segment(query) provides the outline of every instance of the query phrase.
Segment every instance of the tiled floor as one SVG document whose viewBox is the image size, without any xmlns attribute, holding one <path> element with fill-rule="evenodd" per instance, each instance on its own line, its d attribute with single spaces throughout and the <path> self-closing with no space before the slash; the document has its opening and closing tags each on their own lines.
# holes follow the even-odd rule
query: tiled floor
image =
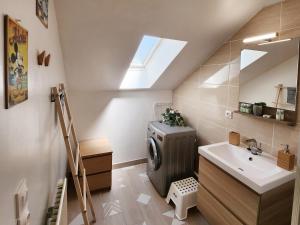
<svg viewBox="0 0 300 225">
<path fill-rule="evenodd" d="M 135 166 L 114 170 L 113 169 L 112 186 L 111 192 L 97 192 L 92 194 L 97 218 L 96 225 L 185 225 L 208 225 L 208 224 L 196 208 L 190 209 L 186 220 L 182 221 L 177 220 L 174 215 L 174 207 L 167 204 L 163 198 L 161 198 L 152 185 L 145 172 L 146 170 L 146 164 L 143 164 Z M 71 190 L 68 197 L 69 215 L 69 225 L 79 225 L 83 224 L 78 203 L 74 192 Z"/>
</svg>

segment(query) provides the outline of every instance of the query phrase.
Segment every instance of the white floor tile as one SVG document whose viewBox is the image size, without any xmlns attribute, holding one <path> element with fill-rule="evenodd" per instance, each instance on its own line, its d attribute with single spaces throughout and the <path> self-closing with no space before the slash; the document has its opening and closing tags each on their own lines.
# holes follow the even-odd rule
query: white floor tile
<svg viewBox="0 0 300 225">
<path fill-rule="evenodd" d="M 175 214 L 175 211 L 173 210 L 169 210 L 171 211 L 168 211 L 162 214 L 162 215 L 172 218 L 174 218 Z"/>
<path fill-rule="evenodd" d="M 72 221 L 69 225 L 83 225 L 84 223 L 83 219 L 81 214 L 78 214 Z"/>
<path fill-rule="evenodd" d="M 151 198 L 152 197 L 146 194 L 142 194 L 144 193 L 140 194 L 137 200 L 139 202 L 146 205 L 150 202 Z"/>
<path fill-rule="evenodd" d="M 173 219 L 172 224 L 173 225 L 182 225 L 186 223 L 183 221 L 181 221 L 177 219 Z"/>
<path fill-rule="evenodd" d="M 110 216 L 111 216 L 121 213 L 122 211 L 121 209 L 119 200 L 114 200 L 116 201 L 106 202 L 108 203 L 103 203 L 102 206 L 104 210 L 104 215 L 105 217 Z"/>
</svg>

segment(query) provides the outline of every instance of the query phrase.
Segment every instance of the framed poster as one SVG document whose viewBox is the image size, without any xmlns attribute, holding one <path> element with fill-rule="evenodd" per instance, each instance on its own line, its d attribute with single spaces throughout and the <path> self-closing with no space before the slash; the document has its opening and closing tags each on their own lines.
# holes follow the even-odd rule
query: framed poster
<svg viewBox="0 0 300 225">
<path fill-rule="evenodd" d="M 13 19 L 6 15 L 4 19 L 5 23 L 4 28 L 4 41 L 5 69 L 5 105 L 6 109 L 10 108 L 10 107 L 27 100 L 28 98 L 28 31 L 21 26 Z"/>
<path fill-rule="evenodd" d="M 48 28 L 48 0 L 36 0 L 36 14 L 37 16 L 45 27 Z"/>
</svg>

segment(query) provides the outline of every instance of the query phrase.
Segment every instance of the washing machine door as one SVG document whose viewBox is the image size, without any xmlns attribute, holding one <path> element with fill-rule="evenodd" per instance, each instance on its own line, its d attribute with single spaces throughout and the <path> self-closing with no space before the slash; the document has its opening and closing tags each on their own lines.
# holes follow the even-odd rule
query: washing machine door
<svg viewBox="0 0 300 225">
<path fill-rule="evenodd" d="M 159 148 L 156 143 L 153 137 L 149 137 L 147 143 L 148 141 L 148 164 L 151 170 L 158 170 L 160 166 L 161 161 L 160 156 Z"/>
</svg>

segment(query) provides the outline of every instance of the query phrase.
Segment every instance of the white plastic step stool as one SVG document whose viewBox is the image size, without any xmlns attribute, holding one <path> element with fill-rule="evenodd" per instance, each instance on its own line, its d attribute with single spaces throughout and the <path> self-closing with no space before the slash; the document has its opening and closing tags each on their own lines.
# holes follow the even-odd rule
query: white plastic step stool
<svg viewBox="0 0 300 225">
<path fill-rule="evenodd" d="M 175 213 L 176 217 L 180 220 L 186 219 L 187 217 L 187 210 L 197 205 L 197 194 L 199 183 L 192 177 L 181 180 L 172 183 L 167 196 L 166 201 L 169 205 L 170 199 L 174 202 L 174 203 L 176 207 Z"/>
</svg>

